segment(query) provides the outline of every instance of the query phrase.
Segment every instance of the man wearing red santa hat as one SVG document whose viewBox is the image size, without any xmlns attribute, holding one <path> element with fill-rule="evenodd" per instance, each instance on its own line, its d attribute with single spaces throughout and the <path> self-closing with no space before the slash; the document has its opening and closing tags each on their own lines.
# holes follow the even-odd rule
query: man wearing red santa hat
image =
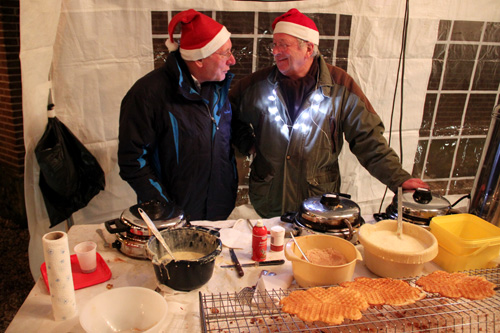
<svg viewBox="0 0 500 333">
<path fill-rule="evenodd" d="M 238 182 L 234 154 L 230 142 L 232 113 L 227 95 L 233 74 L 229 73 L 230 67 L 236 62 L 231 50 L 230 34 L 226 28 L 206 15 L 190 9 L 174 16 L 168 26 L 169 37 L 166 44 L 170 52 L 164 65 L 141 78 L 132 86 L 122 101 L 119 125 L 118 161 L 122 178 L 127 181 L 137 194 L 138 202 L 157 201 L 174 203 L 183 209 L 186 215 L 193 220 L 218 220 L 227 218 L 234 207 Z M 176 27 L 180 27 L 180 46 L 175 42 L 173 37 Z"/>
<path fill-rule="evenodd" d="M 360 88 L 346 72 L 339 68 L 326 63 L 318 50 L 319 32 L 314 22 L 295 8 L 274 19 L 272 51 L 276 65 L 261 70 L 239 81 L 231 90 L 230 95 L 233 111 L 233 140 L 243 154 L 255 154 L 251 169 L 249 188 L 250 200 L 258 214 L 264 217 L 278 216 L 288 211 L 298 211 L 302 202 L 309 197 L 318 196 L 328 192 L 339 192 L 341 179 L 338 161 L 344 138 L 362 165 L 375 177 L 395 192 L 400 185 L 405 189 L 429 186 L 419 179 L 413 178 L 402 168 L 398 156 L 388 145 L 383 135 L 384 127 L 381 120 Z"/>
</svg>

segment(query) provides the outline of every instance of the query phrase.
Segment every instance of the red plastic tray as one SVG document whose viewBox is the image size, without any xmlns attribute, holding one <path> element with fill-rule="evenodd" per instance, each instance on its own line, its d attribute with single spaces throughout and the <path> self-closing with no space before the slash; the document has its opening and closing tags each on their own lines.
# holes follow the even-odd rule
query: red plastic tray
<svg viewBox="0 0 500 333">
<path fill-rule="evenodd" d="M 91 273 L 83 273 L 80 268 L 76 254 L 70 255 L 71 261 L 71 265 L 73 278 L 74 288 L 76 290 L 101 283 L 107 281 L 111 278 L 112 274 L 108 266 L 100 254 L 97 251 L 96 256 L 96 270 Z M 46 266 L 45 261 L 41 266 L 41 273 L 47 288 L 50 292 L 48 281 Z"/>
</svg>

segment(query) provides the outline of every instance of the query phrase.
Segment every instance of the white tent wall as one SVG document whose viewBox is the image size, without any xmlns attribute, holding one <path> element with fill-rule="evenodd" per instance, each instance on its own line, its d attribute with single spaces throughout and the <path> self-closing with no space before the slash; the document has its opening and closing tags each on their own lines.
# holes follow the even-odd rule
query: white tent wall
<svg viewBox="0 0 500 333">
<path fill-rule="evenodd" d="M 154 68 L 151 25 L 151 11 L 169 11 L 193 8 L 201 10 L 284 12 L 293 7 L 307 13 L 332 13 L 352 15 L 348 71 L 360 85 L 388 127 L 399 59 L 405 1 L 374 0 L 356 1 L 321 1 L 309 0 L 290 2 L 212 0 L 208 1 L 180 0 L 172 1 L 146 0 L 142 1 L 84 0 L 22 0 L 20 4 L 21 30 L 21 60 L 23 91 L 24 135 L 26 150 L 25 177 L 25 195 L 29 229 L 31 237 L 29 249 L 30 265 L 34 279 L 38 278 L 40 265 L 43 261 L 41 238 L 46 232 L 66 229 L 65 223 L 51 228 L 38 183 L 39 169 L 33 150 L 44 131 L 47 120 L 47 97 L 52 86 L 56 114 L 97 158 L 106 175 L 106 187 L 84 208 L 72 215 L 75 224 L 100 223 L 118 216 L 126 208 L 135 203 L 135 195 L 131 189 L 119 176 L 116 156 L 119 112 L 121 99 L 134 82 Z M 496 0 L 457 0 L 453 1 L 411 1 L 405 79 L 403 135 L 404 167 L 411 172 L 418 139 L 418 134 L 439 23 L 440 19 L 493 21 L 500 22 L 500 7 Z M 386 187 L 366 173 L 346 147 L 342 157 L 343 192 L 350 193 L 365 214 L 377 210 Z M 397 148 L 398 112 L 393 129 L 392 146 Z M 52 81 L 47 79 L 52 72 Z"/>
</svg>

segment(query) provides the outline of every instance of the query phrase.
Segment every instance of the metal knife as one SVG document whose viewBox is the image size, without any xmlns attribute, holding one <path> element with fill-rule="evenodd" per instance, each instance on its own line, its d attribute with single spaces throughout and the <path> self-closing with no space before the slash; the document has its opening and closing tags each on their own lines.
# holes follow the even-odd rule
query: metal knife
<svg viewBox="0 0 500 333">
<path fill-rule="evenodd" d="M 277 265 L 281 265 L 285 263 L 285 260 L 281 259 L 283 260 L 273 260 L 260 262 L 248 263 L 244 264 L 240 264 L 241 267 L 251 267 L 266 266 Z M 237 266 L 235 265 L 222 265 L 219 267 L 224 268 L 232 268 Z"/>
<path fill-rule="evenodd" d="M 235 253 L 233 248 L 230 248 L 229 250 L 231 258 L 234 264 L 233 267 L 236 267 L 238 274 L 240 277 L 244 276 L 244 273 L 241 264 L 240 264 L 238 259 Z"/>
</svg>

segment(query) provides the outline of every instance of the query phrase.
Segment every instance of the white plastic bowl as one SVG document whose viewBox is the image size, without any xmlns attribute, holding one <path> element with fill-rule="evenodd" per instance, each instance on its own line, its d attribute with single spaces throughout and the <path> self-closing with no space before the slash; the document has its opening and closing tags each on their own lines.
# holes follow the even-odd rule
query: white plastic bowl
<svg viewBox="0 0 500 333">
<path fill-rule="evenodd" d="M 425 263 L 430 261 L 435 258 L 438 252 L 438 245 L 437 240 L 434 235 L 420 226 L 403 221 L 403 234 L 419 242 L 423 248 L 419 251 L 415 250 L 410 250 L 402 246 L 389 242 L 381 242 L 381 235 L 387 232 L 393 232 L 396 238 L 397 220 L 384 220 L 374 224 L 365 224 L 359 228 L 359 240 L 364 249 L 364 262 L 368 269 L 375 274 L 382 277 L 400 278 L 417 276 L 421 274 Z"/>
<path fill-rule="evenodd" d="M 140 287 L 121 287 L 104 292 L 92 298 L 84 307 L 80 315 L 80 324 L 86 332 L 90 333 L 123 332 L 158 332 L 167 315 L 168 305 L 164 297 L 152 290 Z"/>
</svg>

